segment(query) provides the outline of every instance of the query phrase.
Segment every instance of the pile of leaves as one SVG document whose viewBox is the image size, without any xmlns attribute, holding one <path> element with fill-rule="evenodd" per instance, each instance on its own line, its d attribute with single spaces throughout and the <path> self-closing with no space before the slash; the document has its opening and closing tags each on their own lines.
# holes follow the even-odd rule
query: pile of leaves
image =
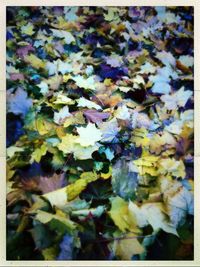
<svg viewBox="0 0 200 267">
<path fill-rule="evenodd" d="M 193 7 L 48 7 L 7 7 L 7 259 L 12 260 L 193 260 L 193 103 Z"/>
</svg>

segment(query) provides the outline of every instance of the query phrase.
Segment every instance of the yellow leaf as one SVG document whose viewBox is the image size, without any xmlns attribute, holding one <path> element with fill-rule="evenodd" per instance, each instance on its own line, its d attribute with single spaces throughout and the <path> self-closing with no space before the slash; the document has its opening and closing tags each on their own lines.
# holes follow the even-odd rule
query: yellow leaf
<svg viewBox="0 0 200 267">
<path fill-rule="evenodd" d="M 81 174 L 80 178 L 86 180 L 87 182 L 91 182 L 97 180 L 98 178 L 97 174 L 94 172 L 85 172 Z"/>
<path fill-rule="evenodd" d="M 57 136 L 62 139 L 62 138 L 66 136 L 66 133 L 64 127 L 60 126 L 59 125 L 56 129 Z"/>
<path fill-rule="evenodd" d="M 41 147 L 37 148 L 32 154 L 30 162 L 33 163 L 35 161 L 39 163 L 41 159 L 41 157 L 45 155 L 47 151 L 47 144 L 45 143 L 43 143 Z"/>
<path fill-rule="evenodd" d="M 66 118 L 66 119 L 64 123 L 64 127 L 67 127 L 73 124 L 85 124 L 85 119 L 82 112 L 80 111 L 76 112 L 73 116 Z"/>
<path fill-rule="evenodd" d="M 30 35 L 30 36 L 34 34 L 35 31 L 33 30 L 34 28 L 33 24 L 32 24 L 29 22 L 28 24 L 21 27 L 21 31 L 23 34 Z"/>
<path fill-rule="evenodd" d="M 75 141 L 77 140 L 77 136 L 75 136 L 71 134 L 67 134 L 60 140 L 62 140 L 60 144 L 58 144 L 58 146 L 59 150 L 60 150 L 67 154 L 68 153 L 72 153 L 74 149 Z"/>
<path fill-rule="evenodd" d="M 147 174 L 145 173 L 152 175 L 150 176 L 154 176 L 158 175 L 157 166 L 157 162 L 158 164 L 159 157 L 150 155 L 151 156 L 145 156 L 137 160 L 134 160 L 133 162 L 138 168 L 139 174 L 142 175 Z"/>
<path fill-rule="evenodd" d="M 141 245 L 137 239 L 138 238 L 131 233 L 128 233 L 128 234 L 124 236 L 124 239 L 115 241 L 114 248 L 115 246 L 115 251 L 116 255 L 121 259 L 119 260 L 131 260 L 132 258 L 132 256 L 143 253 L 145 250 L 143 246 Z"/>
<path fill-rule="evenodd" d="M 134 160 L 134 164 L 138 166 L 145 166 L 147 167 L 156 166 L 159 159 L 159 157 L 155 156 L 151 155 L 153 156 L 146 156 L 139 159 L 138 160 Z"/>
<path fill-rule="evenodd" d="M 182 160 L 177 161 L 173 158 L 164 158 L 160 160 L 159 161 L 159 172 L 162 174 L 167 174 L 167 173 L 172 175 L 172 176 L 184 178 L 186 174 L 185 171 L 185 166 Z"/>
<path fill-rule="evenodd" d="M 77 197 L 82 191 L 86 188 L 87 184 L 98 179 L 98 177 L 96 173 L 90 172 L 86 172 L 82 174 L 81 173 L 81 178 L 76 181 L 75 183 L 71 184 L 66 187 L 67 193 L 67 199 L 70 201 Z"/>
<path fill-rule="evenodd" d="M 126 232 L 127 230 L 132 231 L 136 233 L 140 233 L 140 231 L 137 227 L 135 222 L 134 221 L 133 217 L 130 216 L 128 207 L 128 203 L 126 202 L 121 198 L 117 196 L 112 199 L 111 200 L 111 209 L 109 212 L 109 214 L 115 224 L 122 232 Z"/>
<path fill-rule="evenodd" d="M 73 77 L 69 74 L 65 74 L 67 75 L 63 75 L 63 82 L 65 83 L 69 82 L 67 81 Z"/>
<path fill-rule="evenodd" d="M 54 125 L 50 122 L 46 121 L 44 118 L 40 117 L 39 116 L 36 120 L 36 128 L 40 135 L 44 135 L 50 132 L 50 130 L 53 130 L 54 129 Z"/>
<path fill-rule="evenodd" d="M 52 103 L 57 104 L 69 104 L 67 105 L 71 104 L 74 104 L 75 102 L 75 101 L 63 94 L 58 94 L 57 97 L 57 99 Z"/>
<path fill-rule="evenodd" d="M 23 216 L 17 228 L 16 232 L 18 233 L 23 232 L 29 223 L 29 217 L 25 215 L 26 216 Z"/>
<path fill-rule="evenodd" d="M 150 142 L 150 140 L 147 136 L 148 132 L 145 128 L 142 128 L 138 129 L 134 129 L 133 134 L 131 138 L 131 141 L 136 144 L 137 148 L 139 146 L 148 147 Z"/>
<path fill-rule="evenodd" d="M 113 83 L 111 79 L 106 78 L 104 81 L 104 84 L 107 86 L 111 86 Z"/>
<path fill-rule="evenodd" d="M 12 170 L 10 166 L 7 164 L 6 169 L 6 176 L 7 180 L 10 180 L 13 176 L 15 174 L 16 170 Z"/>
<path fill-rule="evenodd" d="M 35 219 L 39 221 L 44 224 L 48 223 L 49 222 L 53 219 L 57 220 L 61 222 L 66 225 L 69 229 L 75 229 L 75 223 L 71 221 L 71 220 L 67 218 L 67 216 L 63 217 L 65 216 L 61 215 L 57 212 L 56 214 L 52 214 L 41 210 L 38 210 L 36 213 Z"/>
<path fill-rule="evenodd" d="M 99 146 L 95 145 L 86 147 L 82 147 L 81 145 L 77 144 L 76 143 L 73 150 L 74 156 L 75 159 L 79 159 L 83 160 L 86 159 L 90 159 L 92 158 L 92 154 L 93 152 L 98 150 Z"/>
<path fill-rule="evenodd" d="M 42 250 L 42 254 L 44 258 L 44 260 L 55 260 L 57 256 L 57 251 L 56 247 L 50 247 Z"/>
<path fill-rule="evenodd" d="M 68 201 L 70 201 L 77 197 L 86 187 L 87 185 L 87 181 L 83 179 L 80 179 L 78 180 L 74 183 L 67 186 L 67 197 Z"/>
<path fill-rule="evenodd" d="M 31 55 L 28 55 L 24 57 L 25 61 L 31 65 L 32 67 L 37 68 L 35 69 L 45 68 L 46 63 L 44 62 L 36 56 L 33 54 L 29 54 Z"/>
</svg>

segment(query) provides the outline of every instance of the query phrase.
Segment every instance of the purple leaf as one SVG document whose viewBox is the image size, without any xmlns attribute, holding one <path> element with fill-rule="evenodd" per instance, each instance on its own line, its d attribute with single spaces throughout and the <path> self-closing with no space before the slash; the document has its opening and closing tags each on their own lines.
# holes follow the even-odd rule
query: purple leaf
<svg viewBox="0 0 200 267">
<path fill-rule="evenodd" d="M 24 80 L 25 78 L 24 79 L 24 74 L 20 73 L 10 73 L 10 79 L 13 81 L 20 80 Z"/>
<path fill-rule="evenodd" d="M 87 110 L 83 112 L 86 117 L 89 121 L 94 123 L 101 122 L 102 122 L 103 119 L 106 119 L 111 115 L 108 113 L 99 112 L 95 110 Z"/>
<path fill-rule="evenodd" d="M 28 55 L 28 53 L 32 51 L 33 53 L 35 50 L 30 43 L 29 45 L 21 47 L 17 49 L 17 55 L 21 58 L 23 58 Z"/>
<path fill-rule="evenodd" d="M 49 177 L 40 177 L 39 182 L 38 188 L 45 194 L 56 190 L 62 188 L 64 185 L 65 187 L 65 177 L 64 173 L 59 175 L 55 174 L 53 176 Z"/>
</svg>

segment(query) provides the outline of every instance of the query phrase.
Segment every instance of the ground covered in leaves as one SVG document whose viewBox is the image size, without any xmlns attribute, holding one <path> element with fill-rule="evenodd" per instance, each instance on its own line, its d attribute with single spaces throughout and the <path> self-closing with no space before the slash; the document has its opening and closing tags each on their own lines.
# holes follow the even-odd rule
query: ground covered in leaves
<svg viewBox="0 0 200 267">
<path fill-rule="evenodd" d="M 193 9 L 188 7 L 7 7 L 7 259 L 12 260 L 186 260 L 193 259 Z"/>
</svg>

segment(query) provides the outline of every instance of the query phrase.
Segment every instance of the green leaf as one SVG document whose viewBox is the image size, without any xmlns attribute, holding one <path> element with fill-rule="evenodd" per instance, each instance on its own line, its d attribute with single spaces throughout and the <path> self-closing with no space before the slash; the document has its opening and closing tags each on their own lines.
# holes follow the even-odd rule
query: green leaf
<svg viewBox="0 0 200 267">
<path fill-rule="evenodd" d="M 118 195 L 126 200 L 135 198 L 135 191 L 137 187 L 138 183 L 138 174 L 130 171 L 128 163 L 125 159 L 121 159 L 116 162 L 112 169 L 112 183 L 113 191 Z"/>
</svg>

